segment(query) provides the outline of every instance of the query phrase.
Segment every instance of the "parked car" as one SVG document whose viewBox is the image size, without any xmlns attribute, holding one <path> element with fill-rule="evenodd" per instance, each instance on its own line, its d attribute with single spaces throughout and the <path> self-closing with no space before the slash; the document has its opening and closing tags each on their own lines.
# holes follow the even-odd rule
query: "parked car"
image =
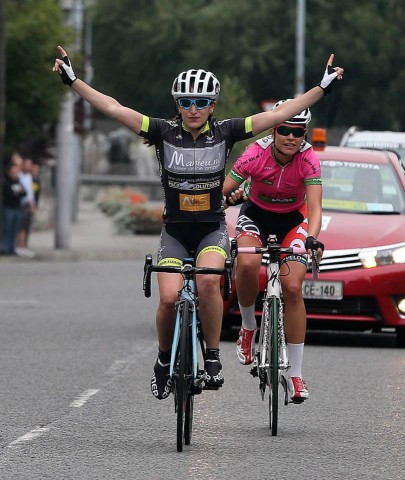
<svg viewBox="0 0 405 480">
<path fill-rule="evenodd" d="M 394 151 L 398 156 L 405 169 L 405 132 L 360 130 L 355 126 L 351 126 L 344 134 L 340 142 L 340 146 L 359 148 L 386 150 Z"/>
<path fill-rule="evenodd" d="M 395 154 L 385 151 L 335 147 L 327 147 L 322 151 L 317 152 L 321 161 L 323 182 L 323 217 L 322 228 L 319 238 L 325 245 L 325 252 L 321 263 L 319 281 L 312 280 L 310 270 L 302 287 L 307 311 L 308 329 L 331 329 L 365 331 L 396 331 L 398 345 L 405 348 L 405 177 Z M 224 328 L 241 325 L 235 287 L 231 298 L 224 303 Z M 228 226 L 232 237 L 238 212 L 238 206 L 226 209 Z M 260 290 L 256 312 L 258 319 L 261 314 L 261 300 L 265 286 L 265 266 L 260 270 Z"/>
</svg>

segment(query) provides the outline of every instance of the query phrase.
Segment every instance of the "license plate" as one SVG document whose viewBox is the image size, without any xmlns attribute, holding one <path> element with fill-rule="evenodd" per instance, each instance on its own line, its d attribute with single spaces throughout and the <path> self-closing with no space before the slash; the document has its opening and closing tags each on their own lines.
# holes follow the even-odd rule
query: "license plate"
<svg viewBox="0 0 405 480">
<path fill-rule="evenodd" d="M 343 282 L 335 281 L 306 280 L 305 279 L 302 289 L 303 297 L 309 299 L 335 299 L 339 300 L 343 298 Z"/>
</svg>

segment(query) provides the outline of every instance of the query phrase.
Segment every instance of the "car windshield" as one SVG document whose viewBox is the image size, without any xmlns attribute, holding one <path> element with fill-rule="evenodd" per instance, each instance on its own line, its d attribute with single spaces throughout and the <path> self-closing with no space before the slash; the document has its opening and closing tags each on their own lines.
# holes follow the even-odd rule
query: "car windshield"
<svg viewBox="0 0 405 480">
<path fill-rule="evenodd" d="M 402 212 L 405 206 L 404 191 L 395 171 L 390 165 L 386 165 L 345 161 L 321 160 L 323 191 L 323 198 L 322 203 L 323 209 L 363 213 L 394 213 Z"/>
</svg>

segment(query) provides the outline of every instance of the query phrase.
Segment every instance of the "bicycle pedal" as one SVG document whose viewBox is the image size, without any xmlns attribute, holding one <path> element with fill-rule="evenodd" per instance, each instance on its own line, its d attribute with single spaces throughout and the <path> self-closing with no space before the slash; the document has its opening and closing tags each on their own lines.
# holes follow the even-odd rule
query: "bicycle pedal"
<svg viewBox="0 0 405 480">
<path fill-rule="evenodd" d="M 255 366 L 251 368 L 250 373 L 253 377 L 258 377 L 258 371 L 257 366 Z"/>
<path fill-rule="evenodd" d="M 217 390 L 223 386 L 221 385 L 215 385 L 205 384 L 204 388 L 203 386 L 202 389 L 203 390 Z"/>
<path fill-rule="evenodd" d="M 192 395 L 200 395 L 202 393 L 203 387 L 200 385 L 196 386 L 194 386 L 191 391 Z"/>
</svg>

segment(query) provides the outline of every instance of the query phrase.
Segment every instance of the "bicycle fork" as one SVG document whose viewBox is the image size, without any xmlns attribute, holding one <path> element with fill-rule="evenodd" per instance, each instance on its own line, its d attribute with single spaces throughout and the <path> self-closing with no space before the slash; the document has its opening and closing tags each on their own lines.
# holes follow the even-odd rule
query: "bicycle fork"
<svg viewBox="0 0 405 480">
<path fill-rule="evenodd" d="M 176 307 L 177 313 L 173 338 L 170 367 L 170 375 L 172 378 L 176 376 L 176 361 L 181 329 L 181 323 L 184 319 L 182 312 L 184 308 L 190 308 L 190 313 L 189 317 L 190 321 L 191 347 L 192 367 L 191 390 L 193 394 L 199 394 L 202 390 L 202 384 L 205 378 L 204 376 L 204 372 L 198 369 L 198 348 L 197 344 L 198 340 L 198 321 L 197 319 L 196 304 L 191 298 L 183 298 L 176 302 Z"/>
<path fill-rule="evenodd" d="M 259 376 L 259 386 L 263 401 L 267 384 L 267 373 L 271 367 L 269 355 L 271 338 L 271 331 L 269 322 L 270 318 L 270 309 L 273 302 L 278 302 L 278 315 L 277 322 L 278 344 L 278 364 L 279 378 L 285 392 L 285 397 L 288 401 L 287 383 L 282 373 L 286 373 L 290 367 L 288 359 L 287 348 L 285 336 L 281 284 L 278 276 L 279 264 L 271 261 L 267 266 L 267 278 L 268 278 L 265 295 L 263 302 L 263 312 L 259 340 L 259 347 L 254 360 L 254 365 L 250 373 L 254 376 Z"/>
</svg>

